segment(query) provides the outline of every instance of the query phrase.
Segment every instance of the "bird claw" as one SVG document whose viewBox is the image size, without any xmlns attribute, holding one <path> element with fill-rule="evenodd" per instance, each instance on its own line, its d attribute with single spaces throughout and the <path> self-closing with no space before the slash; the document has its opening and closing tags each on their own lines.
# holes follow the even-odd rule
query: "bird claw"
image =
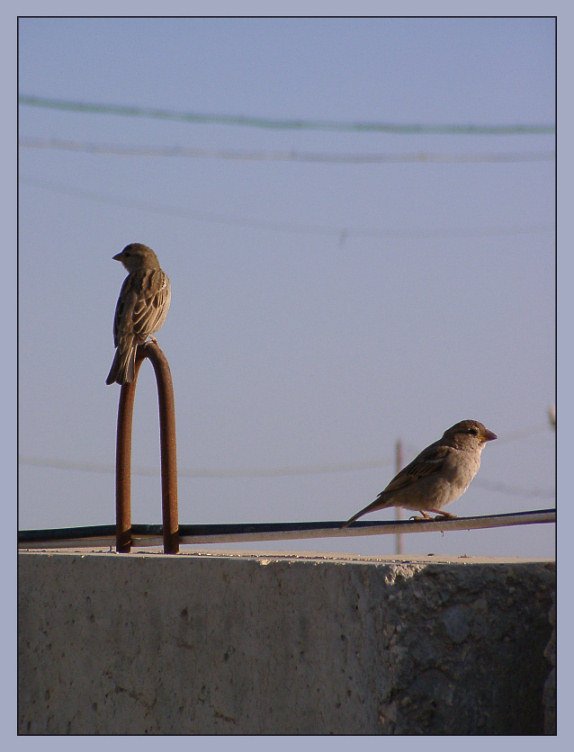
<svg viewBox="0 0 574 752">
<path fill-rule="evenodd" d="M 414 515 L 409 518 L 409 520 L 418 521 L 437 521 L 449 519 L 455 519 L 458 517 L 450 513 L 437 510 L 432 510 L 436 517 L 432 517 L 421 510 L 422 516 L 418 516 Z"/>
</svg>

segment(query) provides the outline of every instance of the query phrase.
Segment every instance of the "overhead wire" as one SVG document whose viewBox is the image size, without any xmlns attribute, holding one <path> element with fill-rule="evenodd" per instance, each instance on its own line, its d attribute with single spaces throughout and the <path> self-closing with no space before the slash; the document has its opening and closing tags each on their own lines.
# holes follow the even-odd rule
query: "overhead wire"
<svg viewBox="0 0 574 752">
<path fill-rule="evenodd" d="M 182 468 L 178 469 L 178 476 L 193 478 L 239 478 L 252 477 L 266 478 L 355 471 L 377 468 L 393 464 L 393 460 L 382 458 L 378 459 L 352 462 L 331 463 L 301 466 L 289 466 L 265 468 L 223 468 L 219 469 L 201 468 L 196 469 Z M 87 472 L 110 474 L 115 473 L 115 466 L 111 464 L 52 459 L 28 456 L 23 456 L 18 459 L 21 465 Z M 160 469 L 155 467 L 133 467 L 132 474 L 140 476 L 156 476 L 160 474 Z"/>
<path fill-rule="evenodd" d="M 114 196 L 46 181 L 25 177 L 20 178 L 20 183 L 56 193 L 138 210 L 210 223 L 285 233 L 320 234 L 334 236 L 342 241 L 350 237 L 374 237 L 403 239 L 416 238 L 485 237 L 554 232 L 554 225 L 536 225 L 487 227 L 482 228 L 394 229 L 371 228 L 335 227 L 305 224 L 295 224 L 257 220 L 220 214 L 215 212 L 200 212 L 185 208 L 127 199 L 121 196 Z"/>
<path fill-rule="evenodd" d="M 359 471 L 394 465 L 394 458 L 377 458 L 368 460 L 300 466 L 236 468 L 199 468 L 195 469 L 183 468 L 178 470 L 178 477 L 223 479 L 242 478 L 270 478 Z M 107 464 L 24 456 L 18 460 L 22 465 L 75 471 L 111 474 L 115 473 L 115 465 Z M 551 489 L 527 489 L 500 483 L 476 479 L 472 485 L 501 493 L 539 498 L 555 498 L 555 491 Z M 498 440 L 509 441 L 521 439 L 548 429 L 547 425 L 532 427 L 508 434 Z M 133 467 L 132 474 L 139 476 L 158 476 L 161 469 L 154 467 Z"/>
<path fill-rule="evenodd" d="M 248 468 L 214 469 L 204 468 L 192 469 L 186 468 L 178 469 L 178 477 L 183 478 L 210 479 L 221 479 L 299 477 L 306 475 L 339 473 L 381 468 L 394 464 L 392 459 L 381 459 L 346 463 L 306 466 L 263 468 Z M 20 457 L 19 464 L 33 467 L 105 474 L 115 474 L 115 465 L 109 464 L 62 460 L 34 457 Z M 551 489 L 527 489 L 502 483 L 492 482 L 477 479 L 472 483 L 476 487 L 482 487 L 488 490 L 509 495 L 539 498 L 555 498 L 555 491 Z M 160 467 L 133 467 L 131 475 L 143 477 L 159 477 L 161 473 Z"/>
<path fill-rule="evenodd" d="M 60 139 L 22 138 L 19 143 L 20 148 L 51 150 L 61 150 L 79 153 L 127 157 L 141 157 L 194 158 L 251 161 L 276 161 L 331 164 L 347 164 L 438 163 L 507 163 L 553 161 L 556 154 L 552 151 L 516 152 L 501 152 L 457 154 L 426 152 L 398 153 L 343 154 L 308 152 L 292 150 L 282 151 L 263 151 L 204 148 L 195 148 L 176 146 L 134 146 L 119 144 L 101 144 Z"/>
<path fill-rule="evenodd" d="M 378 132 L 403 134 L 510 135 L 554 134 L 555 126 L 551 124 L 410 124 L 383 122 L 355 121 L 351 122 L 323 120 L 272 118 L 252 116 L 176 111 L 167 109 L 74 101 L 26 95 L 19 95 L 19 101 L 21 105 L 87 114 L 110 115 L 178 121 L 199 124 L 213 124 L 271 129 L 276 130 L 308 130 L 354 132 Z"/>
</svg>

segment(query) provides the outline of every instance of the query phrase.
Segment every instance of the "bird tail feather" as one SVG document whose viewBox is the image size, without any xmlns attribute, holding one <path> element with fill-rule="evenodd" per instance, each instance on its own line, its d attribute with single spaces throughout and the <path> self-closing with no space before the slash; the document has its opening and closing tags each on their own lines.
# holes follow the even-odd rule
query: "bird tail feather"
<svg viewBox="0 0 574 752">
<path fill-rule="evenodd" d="M 135 369 L 136 347 L 130 347 L 124 350 L 117 348 L 108 377 L 105 384 L 111 384 L 115 382 L 121 385 L 131 383 L 135 377 Z"/>
<path fill-rule="evenodd" d="M 381 496 L 380 496 L 372 502 L 354 515 L 347 521 L 341 525 L 341 529 L 347 528 L 360 517 L 369 512 L 377 510 L 386 508 L 388 504 L 381 500 Z"/>
</svg>

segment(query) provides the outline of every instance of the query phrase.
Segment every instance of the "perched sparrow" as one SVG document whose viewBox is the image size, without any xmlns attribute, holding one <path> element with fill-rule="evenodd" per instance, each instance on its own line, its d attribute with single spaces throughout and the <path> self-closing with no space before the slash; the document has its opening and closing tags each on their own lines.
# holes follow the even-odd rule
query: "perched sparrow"
<svg viewBox="0 0 574 752">
<path fill-rule="evenodd" d="M 161 269 L 156 255 L 152 249 L 142 244 L 132 242 L 113 258 L 121 262 L 129 273 L 122 286 L 116 308 L 114 322 L 114 342 L 116 352 L 106 384 L 116 382 L 123 385 L 133 381 L 135 374 L 136 347 L 161 328 L 167 315 L 171 300 L 171 286 L 169 278 Z"/>
<path fill-rule="evenodd" d="M 420 511 L 424 518 L 431 519 L 427 512 L 432 512 L 444 518 L 452 518 L 456 516 L 440 510 L 443 507 L 459 498 L 466 490 L 480 467 L 481 453 L 486 443 L 497 438 L 495 434 L 487 429 L 482 423 L 472 420 L 463 420 L 445 431 L 441 439 L 428 446 L 409 464 L 400 471 L 373 502 L 350 518 L 342 527 L 347 527 L 364 514 L 393 506 Z"/>
</svg>

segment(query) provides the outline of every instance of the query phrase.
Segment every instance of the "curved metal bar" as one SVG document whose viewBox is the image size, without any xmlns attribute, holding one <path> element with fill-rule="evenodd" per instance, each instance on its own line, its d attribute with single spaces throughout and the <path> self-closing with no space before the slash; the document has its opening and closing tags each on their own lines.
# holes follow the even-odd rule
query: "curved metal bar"
<svg viewBox="0 0 574 752">
<path fill-rule="evenodd" d="M 156 342 L 147 342 L 138 347 L 136 357 L 135 376 L 132 382 L 121 387 L 118 415 L 116 455 L 116 552 L 127 553 L 131 550 L 131 446 L 133 409 L 138 373 L 142 362 L 146 357 L 151 360 L 156 377 L 158 390 L 161 458 L 163 538 L 165 553 L 179 553 L 179 530 L 178 519 L 175 414 L 173 386 L 170 369 L 166 358 Z"/>
</svg>

